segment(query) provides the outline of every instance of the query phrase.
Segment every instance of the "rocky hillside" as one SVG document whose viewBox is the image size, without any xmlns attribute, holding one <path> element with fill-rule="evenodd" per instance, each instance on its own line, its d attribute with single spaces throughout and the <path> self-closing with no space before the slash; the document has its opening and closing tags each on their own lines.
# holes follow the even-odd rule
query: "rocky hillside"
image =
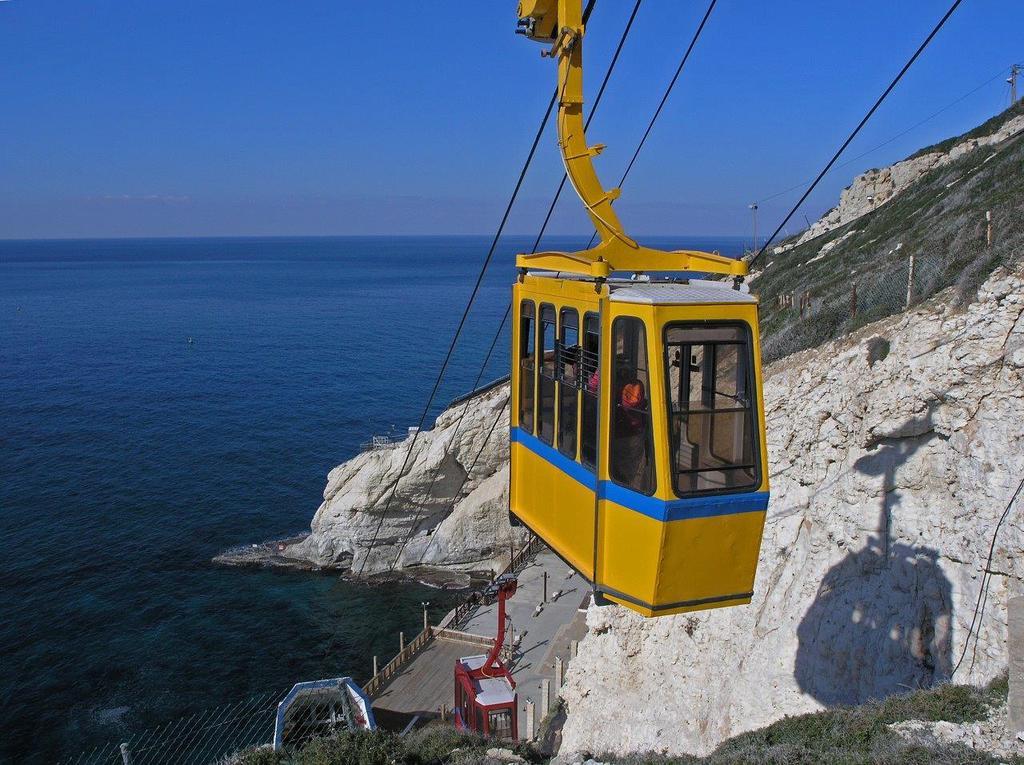
<svg viewBox="0 0 1024 765">
<path fill-rule="evenodd" d="M 949 286 L 958 287 L 959 299 L 967 299 L 996 266 L 1016 264 L 1024 251 L 1024 105 L 1020 103 L 970 132 L 926 149 L 899 163 L 859 175 L 841 195 L 840 203 L 800 235 L 780 244 L 756 264 L 750 285 L 761 297 L 766 359 L 771 360 L 839 336 L 878 319 L 899 312 Z M 991 245 L 987 217 L 991 217 Z"/>
<path fill-rule="evenodd" d="M 906 314 L 869 325 L 851 336 L 784 359 L 766 369 L 765 390 L 772 495 L 753 600 L 749 606 L 648 620 L 620 608 L 592 608 L 588 615 L 589 633 L 571 667 L 563 694 L 569 708 L 562 751 L 708 753 L 726 738 L 783 717 L 924 687 L 950 679 L 973 683 L 985 682 L 1006 669 L 1006 603 L 1009 596 L 1024 593 L 1024 502 L 1012 511 L 1000 530 L 989 579 L 983 578 L 990 541 L 999 519 L 1024 472 L 1024 271 L 998 270 L 983 286 L 976 301 L 963 310 L 946 293 Z M 988 582 L 979 621 L 969 630 L 981 587 Z"/>
</svg>

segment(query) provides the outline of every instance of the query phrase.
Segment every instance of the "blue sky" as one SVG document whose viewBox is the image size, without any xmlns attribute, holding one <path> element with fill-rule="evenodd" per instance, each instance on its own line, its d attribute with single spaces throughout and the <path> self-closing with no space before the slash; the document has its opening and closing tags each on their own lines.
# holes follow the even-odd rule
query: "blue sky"
<svg viewBox="0 0 1024 765">
<path fill-rule="evenodd" d="M 0 238 L 104 236 L 493 233 L 554 84 L 554 68 L 535 45 L 513 34 L 516 0 L 443 4 L 419 0 L 270 2 L 223 0 L 0 0 Z M 746 234 L 750 228 L 749 204 L 813 176 L 945 10 L 946 0 L 832 2 L 721 0 L 625 189 L 618 208 L 629 229 L 640 234 Z M 968 129 L 1009 104 L 1002 70 L 1024 59 L 1024 4 L 1017 0 L 967 0 L 849 151 L 851 158 L 887 140 L 992 79 L 987 85 L 921 126 L 831 175 L 806 207 L 811 219 L 829 206 L 856 172 L 899 159 L 921 146 Z M 590 133 L 590 141 L 609 145 L 598 167 L 608 186 L 618 179 L 706 5 L 702 0 L 645 0 Z M 561 172 L 553 132 L 548 132 L 509 225 L 510 233 L 535 233 Z M 633 0 L 598 0 L 586 43 L 587 84 L 594 94 Z M 576 198 L 566 194 L 551 231 L 571 234 L 588 229 Z M 771 228 L 800 193 L 796 191 L 762 204 L 761 229 Z"/>
</svg>

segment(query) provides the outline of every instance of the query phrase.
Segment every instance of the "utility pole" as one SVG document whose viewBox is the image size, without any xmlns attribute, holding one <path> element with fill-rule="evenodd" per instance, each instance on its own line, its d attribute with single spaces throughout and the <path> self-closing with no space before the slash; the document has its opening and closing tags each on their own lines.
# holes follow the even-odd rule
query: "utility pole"
<svg viewBox="0 0 1024 765">
<path fill-rule="evenodd" d="M 1010 86 L 1010 107 L 1016 104 L 1018 100 L 1017 91 L 1017 79 L 1020 74 L 1024 73 L 1024 65 L 1020 64 L 1012 64 L 1010 74 L 1006 81 Z"/>
<path fill-rule="evenodd" d="M 752 252 L 756 254 L 758 250 L 757 237 L 757 219 L 758 203 L 754 202 L 749 205 L 749 209 L 752 211 L 753 225 L 753 248 Z"/>
</svg>

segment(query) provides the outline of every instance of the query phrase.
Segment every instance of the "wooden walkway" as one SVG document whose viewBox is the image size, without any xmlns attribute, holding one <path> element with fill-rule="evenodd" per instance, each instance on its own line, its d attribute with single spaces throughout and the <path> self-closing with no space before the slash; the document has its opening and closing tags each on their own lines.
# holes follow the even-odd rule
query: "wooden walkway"
<svg viewBox="0 0 1024 765">
<path fill-rule="evenodd" d="M 380 708 L 403 714 L 439 715 L 441 703 L 450 709 L 453 704 L 455 663 L 458 658 L 485 653 L 487 649 L 478 642 L 469 642 L 440 636 L 435 638 L 408 664 L 401 670 L 373 700 L 373 708 Z"/>
</svg>

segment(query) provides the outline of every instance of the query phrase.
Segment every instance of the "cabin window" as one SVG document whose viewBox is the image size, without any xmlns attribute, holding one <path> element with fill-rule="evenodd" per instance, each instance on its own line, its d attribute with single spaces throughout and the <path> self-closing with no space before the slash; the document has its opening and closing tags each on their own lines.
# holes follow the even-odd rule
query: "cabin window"
<svg viewBox="0 0 1024 765">
<path fill-rule="evenodd" d="M 577 415 L 580 381 L 580 354 L 578 312 L 570 308 L 563 308 L 560 313 L 560 334 L 558 348 L 557 370 L 559 385 L 558 447 L 561 452 L 572 459 L 576 458 Z"/>
<path fill-rule="evenodd" d="M 581 462 L 590 469 L 596 469 L 598 442 L 598 398 L 600 378 L 599 369 L 600 327 L 599 316 L 593 312 L 584 315 L 584 329 L 580 355 L 580 377 L 582 388 L 582 401 L 580 446 Z"/>
<path fill-rule="evenodd" d="M 493 738 L 507 740 L 511 740 L 513 736 L 511 710 L 506 710 L 508 709 L 489 712 L 489 725 L 488 734 Z"/>
<path fill-rule="evenodd" d="M 752 347 L 748 328 L 740 323 L 669 324 L 665 332 L 665 365 L 667 372 L 669 431 L 674 491 L 681 497 L 699 494 L 736 491 L 755 487 L 758 483 L 757 432 L 755 425 Z"/>
<path fill-rule="evenodd" d="M 537 421 L 537 436 L 548 445 L 554 445 L 555 380 L 556 376 L 556 322 L 554 306 L 547 304 L 541 304 L 540 324 L 541 336 L 538 348 L 539 388 L 539 403 Z"/>
<path fill-rule="evenodd" d="M 641 493 L 652 494 L 654 490 L 654 468 L 648 358 L 645 328 L 641 319 L 617 318 L 613 325 L 612 350 L 614 361 L 613 371 L 610 473 L 615 482 Z"/>
<path fill-rule="evenodd" d="M 533 301 L 522 301 L 520 312 L 519 351 L 520 379 L 519 398 L 519 426 L 527 432 L 532 434 L 534 429 L 535 369 L 535 307 Z"/>
</svg>

